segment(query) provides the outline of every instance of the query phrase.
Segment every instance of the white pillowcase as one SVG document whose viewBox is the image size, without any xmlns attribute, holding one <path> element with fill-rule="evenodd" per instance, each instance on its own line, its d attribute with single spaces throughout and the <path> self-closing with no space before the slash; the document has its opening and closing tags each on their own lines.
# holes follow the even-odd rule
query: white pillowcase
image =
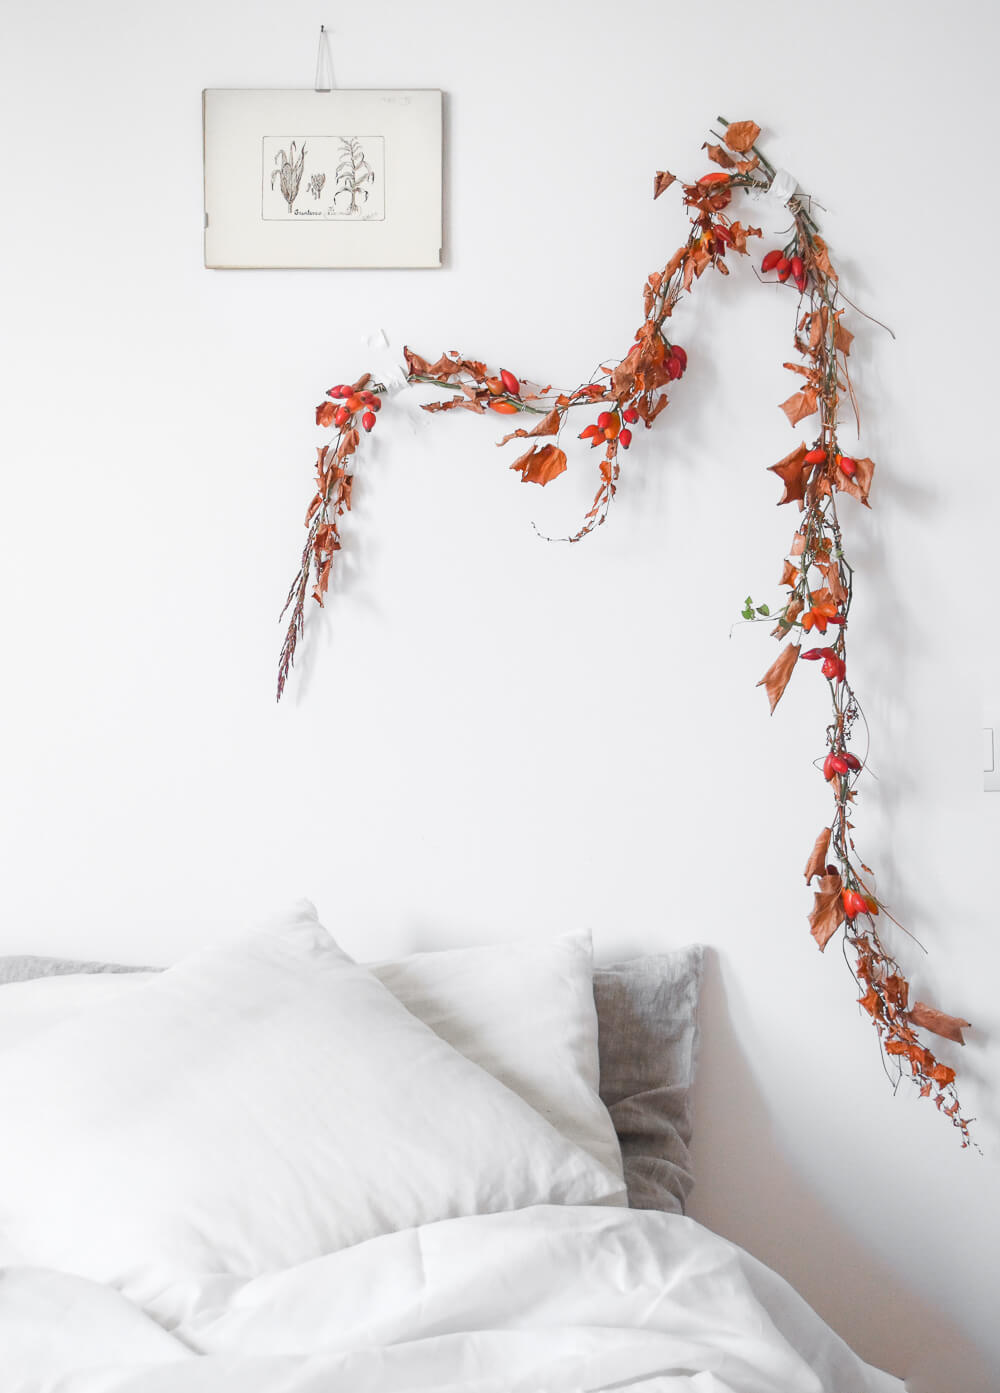
<svg viewBox="0 0 1000 1393">
<path fill-rule="evenodd" d="M 622 1179 L 564 1138 L 531 1107 L 416 1020 L 366 969 L 347 958 L 318 924 L 312 905 L 304 904 L 277 926 L 193 956 L 139 987 L 0 1052 L 0 1115 L 5 1123 L 0 1158 L 0 1226 L 6 1259 L 57 1268 L 116 1285 L 167 1322 L 176 1317 L 186 1284 L 213 1273 L 248 1276 L 286 1267 L 383 1233 L 451 1217 L 521 1208 L 534 1204 L 621 1202 Z"/>
<path fill-rule="evenodd" d="M 600 1070 L 590 934 L 578 931 L 550 940 L 421 953 L 368 967 L 404 1006 L 467 1058 L 493 1075 L 545 1117 L 554 1128 L 620 1177 L 623 1173 L 621 1150 L 612 1120 L 599 1094 Z M 112 1002 L 159 975 L 146 972 L 48 976 L 0 986 L 0 1051 L 87 1008 Z"/>
</svg>

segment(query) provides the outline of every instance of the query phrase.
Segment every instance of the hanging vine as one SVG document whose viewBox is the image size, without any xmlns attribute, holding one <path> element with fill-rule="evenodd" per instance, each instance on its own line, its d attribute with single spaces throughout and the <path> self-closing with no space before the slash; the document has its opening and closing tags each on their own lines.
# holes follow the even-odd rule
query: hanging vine
<svg viewBox="0 0 1000 1393">
<path fill-rule="evenodd" d="M 838 437 L 845 401 L 859 421 L 849 367 L 851 343 L 838 277 L 805 196 L 774 170 L 756 144 L 761 129 L 753 122 L 720 119 L 725 133 L 703 147 L 717 168 L 680 188 L 691 221 L 687 241 L 644 283 L 643 320 L 627 353 L 572 390 L 533 387 L 505 368 L 492 373 L 483 362 L 451 351 L 431 362 L 404 348 L 409 383 L 431 383 L 451 394 L 422 407 L 432 413 L 460 409 L 525 419 L 498 442 L 521 438 L 531 443 L 510 467 L 526 482 L 547 485 L 568 468 L 560 441 L 572 411 L 588 417 L 578 437 L 600 452 L 597 490 L 579 529 L 563 540 L 576 544 L 605 521 L 619 484 L 622 456 L 639 421 L 649 429 L 668 405 L 668 388 L 685 374 L 689 358 L 669 332 L 674 310 L 708 270 L 728 276 L 730 255 L 745 255 L 761 231 L 729 216 L 734 194 L 783 194 L 790 221 L 787 241 L 763 255 L 761 273 L 789 287 L 795 298 L 794 350 L 799 360 L 783 365 L 801 381 L 781 407 L 792 427 L 817 417 L 815 432 L 770 469 L 782 483 L 781 505 L 796 504 L 800 517 L 779 577 L 784 599 L 775 612 L 746 598 L 745 619 L 774 621 L 772 635 L 783 646 L 761 680 L 773 713 L 800 660 L 816 664 L 827 683 L 831 709 L 821 767 L 832 796 L 832 818 L 817 836 L 804 871 L 807 884 L 815 884 L 809 930 L 822 951 L 842 927 L 845 954 L 894 1081 L 906 1077 L 950 1119 L 967 1147 L 970 1119 L 961 1116 L 953 1068 L 939 1061 L 918 1032 L 928 1032 L 961 1044 L 969 1023 L 918 1001 L 911 1003 L 908 979 L 880 936 L 877 920 L 893 918 L 876 892 L 874 874 L 857 853 L 852 815 L 867 757 L 851 747 L 863 717 L 848 672 L 848 632 L 855 576 L 846 556 L 837 504 L 845 496 L 868 508 L 875 466 L 871 459 L 842 452 Z M 318 449 L 316 490 L 306 515 L 307 539 L 283 612 L 290 615 L 280 658 L 277 693 L 280 701 L 303 632 L 308 591 L 322 607 L 340 540 L 338 524 L 351 505 L 352 463 L 362 431 L 372 431 L 385 389 L 365 375 L 352 384 L 338 384 L 316 410 L 316 424 L 337 431 L 335 441 Z M 654 199 L 676 182 L 672 173 L 656 172 Z"/>
</svg>

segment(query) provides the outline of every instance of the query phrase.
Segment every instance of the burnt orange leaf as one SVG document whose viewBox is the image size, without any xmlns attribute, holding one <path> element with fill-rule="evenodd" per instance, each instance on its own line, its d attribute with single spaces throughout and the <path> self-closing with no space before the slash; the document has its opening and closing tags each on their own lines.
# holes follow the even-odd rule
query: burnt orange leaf
<svg viewBox="0 0 1000 1393">
<path fill-rule="evenodd" d="M 955 1069 L 941 1064 L 936 1064 L 929 1074 L 930 1078 L 942 1086 L 946 1086 L 954 1081 L 955 1077 Z"/>
<path fill-rule="evenodd" d="M 773 713 L 790 679 L 801 650 L 797 644 L 787 644 L 756 686 L 764 686 L 769 700 L 771 713 Z"/>
<path fill-rule="evenodd" d="M 854 335 L 843 326 L 840 317 L 840 312 L 838 312 L 834 328 L 834 346 L 846 356 L 849 354 Z"/>
<path fill-rule="evenodd" d="M 781 408 L 785 413 L 791 426 L 795 426 L 801 420 L 815 413 L 818 402 L 818 394 L 814 388 L 807 386 L 801 391 L 794 394 L 781 404 Z"/>
<path fill-rule="evenodd" d="M 534 447 L 516 460 L 510 467 L 521 473 L 522 482 L 530 482 L 544 486 L 567 469 L 566 453 L 553 444 Z"/>
<path fill-rule="evenodd" d="M 734 167 L 735 162 L 722 146 L 718 145 L 713 145 L 706 142 L 701 147 L 706 150 L 710 159 L 725 169 L 729 169 Z"/>
<path fill-rule="evenodd" d="M 868 499 L 873 477 L 875 466 L 874 462 L 868 458 L 856 458 L 856 474 L 851 478 L 838 469 L 836 473 L 836 487 L 842 492 L 848 493 L 862 503 L 865 507 L 870 507 Z"/>
<path fill-rule="evenodd" d="M 337 409 L 339 404 L 331 401 L 326 401 L 316 407 L 316 422 L 317 426 L 328 427 L 332 426 Z"/>
<path fill-rule="evenodd" d="M 758 124 L 752 121 L 740 121 L 731 124 L 727 127 L 724 138 L 727 146 L 738 153 L 746 153 L 752 148 L 760 134 L 761 130 Z"/>
<path fill-rule="evenodd" d="M 809 915 L 810 931 L 822 951 L 845 918 L 842 898 L 843 884 L 839 872 L 833 871 L 820 877 L 814 899 L 814 907 Z"/>
<path fill-rule="evenodd" d="M 783 614 L 779 617 L 775 629 L 771 631 L 771 636 L 779 640 L 784 638 L 789 633 L 802 612 L 804 605 L 800 599 L 796 598 L 789 602 Z"/>
<path fill-rule="evenodd" d="M 800 576 L 800 570 L 790 560 L 784 560 L 782 574 L 778 584 L 785 586 L 795 586 Z"/>
<path fill-rule="evenodd" d="M 826 244 L 822 237 L 816 234 L 813 238 L 814 259 L 816 267 L 824 274 L 835 279 L 836 273 L 830 261 Z"/>
<path fill-rule="evenodd" d="M 501 445 L 506 444 L 512 439 L 516 438 L 537 437 L 558 434 L 561 422 L 561 414 L 558 409 L 553 408 L 530 430 L 519 428 L 503 437 L 497 444 Z"/>
<path fill-rule="evenodd" d="M 657 171 L 654 176 L 654 191 L 653 196 L 655 201 L 675 180 L 675 175 L 665 171 Z"/>
<path fill-rule="evenodd" d="M 964 1045 L 963 1029 L 971 1027 L 970 1022 L 944 1013 L 918 1000 L 909 1012 L 909 1018 L 913 1025 L 926 1029 L 940 1036 Z"/>
<path fill-rule="evenodd" d="M 806 882 L 809 883 L 814 877 L 825 873 L 827 854 L 831 837 L 831 827 L 826 827 L 818 834 L 804 872 Z"/>
<path fill-rule="evenodd" d="M 797 448 L 775 465 L 768 467 L 770 472 L 775 472 L 784 484 L 784 493 L 778 501 L 778 506 L 793 501 L 801 502 L 804 498 L 806 485 L 812 466 L 805 463 L 805 457 L 808 452 L 805 444 L 800 444 Z"/>
<path fill-rule="evenodd" d="M 883 1011 L 881 999 L 873 986 L 869 985 L 864 997 L 859 999 L 859 1004 L 875 1019 L 883 1015 Z"/>
</svg>

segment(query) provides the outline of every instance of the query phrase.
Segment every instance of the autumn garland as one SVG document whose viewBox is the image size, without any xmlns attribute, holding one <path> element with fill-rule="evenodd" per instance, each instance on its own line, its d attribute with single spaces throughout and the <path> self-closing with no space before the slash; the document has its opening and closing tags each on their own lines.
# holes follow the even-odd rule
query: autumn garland
<svg viewBox="0 0 1000 1393">
<path fill-rule="evenodd" d="M 862 714 L 848 676 L 847 634 L 854 575 L 845 555 L 837 499 L 846 494 L 868 508 L 874 463 L 841 451 L 837 435 L 845 395 L 858 419 L 848 362 L 853 335 L 845 328 L 838 278 L 805 196 L 793 192 L 784 205 L 792 219 L 787 242 L 764 255 L 760 270 L 795 291 L 794 348 L 801 361 L 784 365 L 803 381 L 781 407 L 792 426 L 818 415 L 816 436 L 770 467 L 784 485 L 780 504 L 796 503 L 801 516 L 779 579 L 787 594 L 776 614 L 747 598 L 744 618 L 776 620 L 772 635 L 784 645 L 762 680 L 773 712 L 800 660 L 817 663 L 828 685 L 832 711 L 822 769 L 833 796 L 833 817 L 818 835 L 805 869 L 806 883 L 816 882 L 809 928 L 821 951 L 843 925 L 845 956 L 862 993 L 859 1003 L 870 1016 L 896 1080 L 907 1076 L 952 1122 L 968 1146 L 970 1120 L 961 1116 L 953 1068 L 939 1062 L 917 1033 L 922 1029 L 962 1044 L 966 1021 L 909 999 L 909 982 L 878 934 L 877 917 L 893 918 L 874 890 L 874 875 L 857 854 L 850 815 L 865 762 L 849 746 Z M 483 362 L 448 352 L 431 363 L 405 348 L 408 381 L 447 387 L 452 396 L 423 406 L 432 413 L 455 409 L 540 419 L 503 435 L 500 445 L 519 437 L 534 442 L 510 467 L 525 481 L 545 486 L 568 468 L 558 441 L 572 409 L 599 410 L 579 436 L 601 451 L 598 490 L 580 528 L 564 541 L 577 542 L 606 520 L 635 423 L 649 428 L 668 404 L 666 387 L 684 375 L 688 355 L 666 332 L 675 307 L 709 268 L 728 276 L 727 254 L 748 254 L 748 240 L 761 232 L 730 218 L 726 211 L 739 190 L 768 195 L 777 175 L 757 146 L 757 123 L 721 121 L 725 134 L 703 147 L 718 168 L 681 188 L 692 226 L 686 242 L 643 286 L 644 319 L 626 356 L 568 393 L 528 386 L 506 369 L 491 374 Z M 338 524 L 351 505 L 352 463 L 362 431 L 372 431 L 385 389 L 367 376 L 332 388 L 316 411 L 317 424 L 337 431 L 335 442 L 318 448 L 315 491 L 306 516 L 307 540 L 282 614 L 292 609 L 280 657 L 277 693 L 281 698 L 302 633 L 308 593 L 322 606 L 341 539 Z M 673 174 L 656 173 L 654 199 L 675 182 Z M 801 651 L 805 635 L 823 637 L 820 645 Z"/>
</svg>

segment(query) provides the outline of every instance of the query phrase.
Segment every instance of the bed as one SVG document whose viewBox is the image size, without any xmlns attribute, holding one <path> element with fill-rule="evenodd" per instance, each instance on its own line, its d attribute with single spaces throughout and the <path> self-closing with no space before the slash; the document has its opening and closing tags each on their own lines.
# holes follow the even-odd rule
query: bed
<svg viewBox="0 0 1000 1393">
<path fill-rule="evenodd" d="M 595 970 L 588 936 L 414 955 L 365 967 L 345 955 L 305 901 L 251 932 L 229 937 L 164 971 L 33 958 L 0 959 L 0 1327 L 4 1393 L 452 1393 L 557 1393 L 616 1388 L 685 1393 L 900 1393 L 901 1382 L 861 1362 L 780 1277 L 683 1214 L 691 1183 L 689 1091 L 695 1065 L 701 952 L 696 946 Z"/>
</svg>

